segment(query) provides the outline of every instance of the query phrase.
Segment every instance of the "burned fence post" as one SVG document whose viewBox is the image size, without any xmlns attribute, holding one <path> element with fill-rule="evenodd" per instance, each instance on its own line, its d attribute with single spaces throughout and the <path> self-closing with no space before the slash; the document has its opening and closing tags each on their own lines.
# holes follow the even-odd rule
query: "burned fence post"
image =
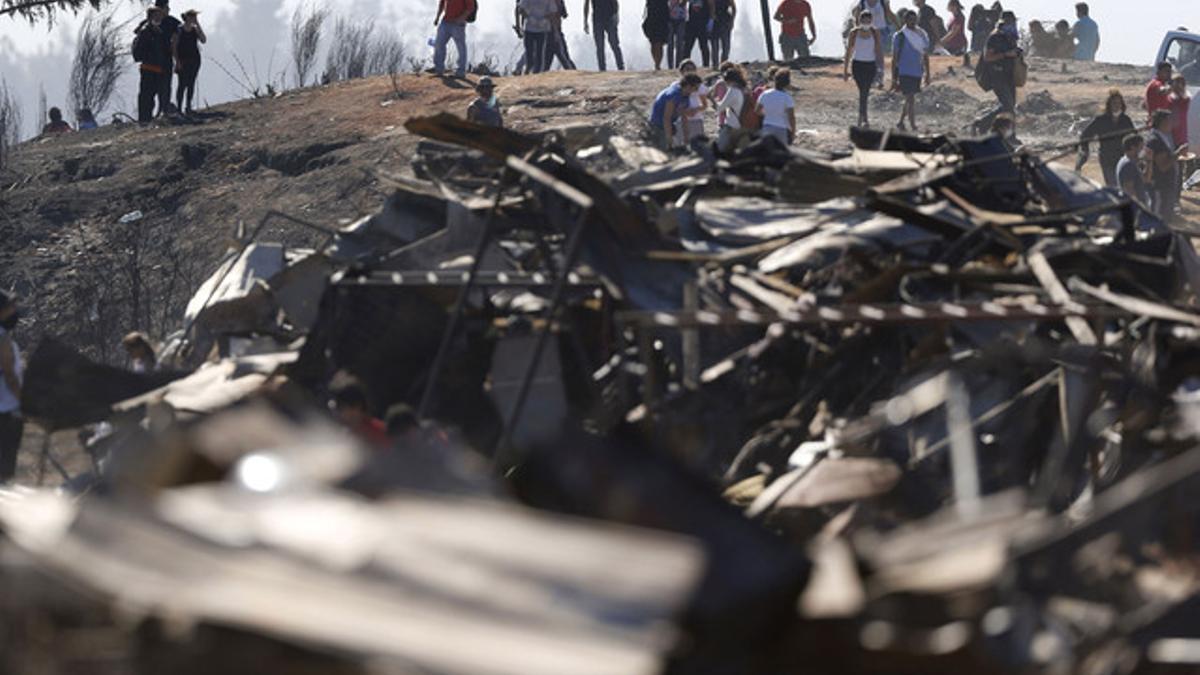
<svg viewBox="0 0 1200 675">
<path fill-rule="evenodd" d="M 440 374 L 451 345 L 456 334 L 470 294 L 474 288 L 486 249 L 492 238 L 494 223 L 504 192 L 511 177 L 509 170 L 505 169 L 502 174 L 492 206 L 489 210 L 478 239 L 465 284 L 459 293 L 429 372 L 428 379 L 417 410 L 417 419 L 427 419 Z"/>
<path fill-rule="evenodd" d="M 507 419 L 493 455 L 494 466 L 500 461 L 501 453 L 509 444 L 513 432 L 521 417 L 526 400 L 555 320 L 560 308 L 565 290 L 571 276 L 571 270 L 578 258 L 581 248 L 584 231 L 591 216 L 594 203 L 591 197 L 523 160 L 510 156 L 506 161 L 506 166 L 543 185 L 579 207 L 580 214 L 568 241 L 561 270 L 555 275 L 555 282 L 547 311 L 546 321 L 539 331 L 532 356 L 522 379 L 511 411 Z"/>
</svg>

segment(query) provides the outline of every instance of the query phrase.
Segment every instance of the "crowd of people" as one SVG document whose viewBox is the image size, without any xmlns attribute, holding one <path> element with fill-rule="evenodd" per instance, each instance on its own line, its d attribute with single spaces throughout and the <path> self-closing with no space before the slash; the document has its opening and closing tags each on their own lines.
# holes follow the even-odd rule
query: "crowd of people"
<svg viewBox="0 0 1200 675">
<path fill-rule="evenodd" d="M 200 24 L 197 10 L 191 9 L 181 15 L 182 21 L 171 16 L 169 0 L 155 0 L 154 6 L 147 8 L 145 19 L 136 27 L 131 51 L 140 73 L 138 97 L 138 122 L 147 124 L 157 116 L 193 113 L 195 86 L 202 62 L 200 45 L 207 43 L 207 37 Z M 179 79 L 172 102 L 172 85 L 175 76 Z"/>
</svg>

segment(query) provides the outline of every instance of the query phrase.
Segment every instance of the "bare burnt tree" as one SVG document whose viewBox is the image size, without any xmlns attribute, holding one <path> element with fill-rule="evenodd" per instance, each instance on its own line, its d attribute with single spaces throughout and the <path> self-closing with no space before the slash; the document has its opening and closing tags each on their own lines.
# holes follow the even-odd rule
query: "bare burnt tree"
<svg viewBox="0 0 1200 675">
<path fill-rule="evenodd" d="M 33 130 L 35 135 L 40 134 L 43 127 L 46 123 L 48 118 L 48 103 L 44 85 L 39 85 L 39 92 L 37 117 L 34 121 L 34 128 Z"/>
<path fill-rule="evenodd" d="M 70 12 L 75 13 L 88 6 L 98 10 L 104 0 L 0 0 L 0 17 L 13 16 L 23 18 L 32 23 L 40 21 L 52 22 L 60 12 Z"/>
<path fill-rule="evenodd" d="M 407 59 L 407 51 L 400 37 L 392 33 L 382 33 L 370 44 L 366 67 L 366 76 L 389 75 L 395 75 L 402 72 Z"/>
<path fill-rule="evenodd" d="M 120 27 L 110 15 L 93 15 L 86 18 L 79 32 L 70 76 L 69 97 L 73 112 L 77 113 L 87 107 L 96 117 L 107 106 L 125 69 L 122 57 L 123 49 Z"/>
<path fill-rule="evenodd" d="M 7 84 L 4 80 L 0 80 L 0 170 L 7 168 L 10 154 L 13 147 L 19 142 L 21 135 L 20 130 L 22 119 L 19 102 L 10 92 Z"/>
<path fill-rule="evenodd" d="M 373 41 L 374 27 L 373 22 L 357 21 L 339 17 L 334 24 L 333 41 L 326 58 L 325 79 L 329 81 L 350 80 L 366 76 Z"/>
<path fill-rule="evenodd" d="M 323 32 L 324 25 L 329 13 L 325 8 L 315 8 L 310 11 L 302 5 L 293 13 L 291 27 L 291 42 L 292 58 L 298 87 L 304 87 L 315 65 Z"/>
</svg>

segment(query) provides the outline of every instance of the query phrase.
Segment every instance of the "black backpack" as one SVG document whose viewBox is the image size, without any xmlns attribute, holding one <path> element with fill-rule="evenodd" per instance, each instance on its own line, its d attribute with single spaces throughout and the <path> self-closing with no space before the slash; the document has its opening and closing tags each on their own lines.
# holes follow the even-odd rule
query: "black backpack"
<svg viewBox="0 0 1200 675">
<path fill-rule="evenodd" d="M 131 54 L 134 61 L 140 63 L 144 62 L 152 56 L 153 40 L 152 30 L 148 26 L 138 30 L 133 41 L 131 48 Z"/>
</svg>

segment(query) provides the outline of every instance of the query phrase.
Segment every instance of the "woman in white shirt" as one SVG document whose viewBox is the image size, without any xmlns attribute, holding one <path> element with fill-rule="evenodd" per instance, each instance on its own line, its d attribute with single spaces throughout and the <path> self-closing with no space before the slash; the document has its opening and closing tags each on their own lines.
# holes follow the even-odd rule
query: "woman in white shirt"
<svg viewBox="0 0 1200 675">
<path fill-rule="evenodd" d="M 878 29 L 874 27 L 871 11 L 865 10 L 860 13 L 858 25 L 848 36 L 843 76 L 846 81 L 852 74 L 859 91 L 859 110 L 858 127 L 869 127 L 868 105 L 871 85 L 876 82 L 877 75 L 884 71 L 882 38 Z"/>
<path fill-rule="evenodd" d="M 723 78 L 725 85 L 725 94 L 717 103 L 717 110 L 719 125 L 717 145 L 719 152 L 728 152 L 734 145 L 737 135 L 741 128 L 741 114 L 745 103 L 748 84 L 739 70 L 731 68 L 724 71 Z"/>
<path fill-rule="evenodd" d="M 795 136 L 795 103 L 793 97 L 785 91 L 790 85 L 790 70 L 781 67 L 774 75 L 773 88 L 764 91 L 758 100 L 756 111 L 762 118 L 762 135 L 775 137 L 785 146 L 791 145 Z"/>
</svg>

